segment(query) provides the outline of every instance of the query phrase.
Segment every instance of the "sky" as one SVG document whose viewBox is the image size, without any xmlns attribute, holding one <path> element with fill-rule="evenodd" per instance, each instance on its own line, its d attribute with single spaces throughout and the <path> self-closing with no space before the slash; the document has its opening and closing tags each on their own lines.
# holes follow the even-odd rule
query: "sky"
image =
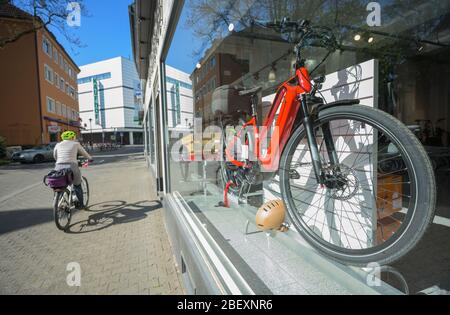
<svg viewBox="0 0 450 315">
<path fill-rule="evenodd" d="M 128 10 L 128 5 L 132 3 L 132 0 L 86 0 L 86 6 L 89 13 L 88 17 L 82 16 L 81 21 L 81 26 L 77 29 L 73 31 L 80 39 L 84 47 L 75 47 L 66 41 L 64 37 L 54 32 L 59 41 L 66 49 L 78 66 L 80 66 L 102 60 L 120 56 L 131 59 L 133 58 L 132 53 L 130 29 Z"/>
<path fill-rule="evenodd" d="M 78 66 L 87 64 L 119 56 L 122 56 L 133 60 L 128 10 L 128 6 L 134 0 L 86 0 L 85 4 L 88 10 L 89 16 L 82 16 L 81 21 L 81 26 L 73 31 L 76 36 L 79 37 L 84 47 L 76 47 L 67 42 L 58 32 L 51 28 L 50 29 L 57 37 L 59 41 L 66 49 Z M 192 52 L 197 43 L 191 31 L 186 27 L 187 9 L 184 9 L 174 36 L 167 60 L 167 64 L 190 74 L 193 70 L 198 60 L 192 57 Z"/>
<path fill-rule="evenodd" d="M 172 41 L 167 58 L 166 63 L 171 66 L 187 73 L 190 74 L 192 73 L 198 61 L 197 59 L 193 57 L 193 50 L 199 46 L 199 42 L 198 41 L 190 29 L 186 27 L 186 23 L 188 12 L 187 8 L 185 7 L 182 12 L 182 14 Z"/>
</svg>

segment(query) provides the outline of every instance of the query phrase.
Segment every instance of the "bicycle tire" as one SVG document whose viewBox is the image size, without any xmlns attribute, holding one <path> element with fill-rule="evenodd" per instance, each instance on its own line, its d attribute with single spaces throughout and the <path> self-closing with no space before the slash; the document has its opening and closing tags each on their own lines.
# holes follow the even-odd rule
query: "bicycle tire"
<svg viewBox="0 0 450 315">
<path fill-rule="evenodd" d="M 294 226 L 309 244 L 328 257 L 342 263 L 357 266 L 365 266 L 369 263 L 375 262 L 384 265 L 395 262 L 407 254 L 416 246 L 427 230 L 434 217 L 436 201 L 436 186 L 434 174 L 431 162 L 423 146 L 410 130 L 400 121 L 388 114 L 380 110 L 363 106 L 341 106 L 324 110 L 319 113 L 316 125 L 319 125 L 321 121 L 331 121 L 331 119 L 364 119 L 383 127 L 394 138 L 401 144 L 412 166 L 416 187 L 415 206 L 407 225 L 398 236 L 395 242 L 384 248 L 375 247 L 360 252 L 356 251 L 350 254 L 343 249 L 339 250 L 320 241 L 301 220 L 296 219 L 295 210 L 292 206 L 292 197 L 289 201 L 288 183 L 289 179 L 289 157 L 293 148 L 306 136 L 302 124 L 294 131 L 283 152 L 280 163 L 280 186 L 282 195 L 286 205 L 288 215 Z"/>
<path fill-rule="evenodd" d="M 89 185 L 88 181 L 86 177 L 82 176 L 82 185 L 84 182 L 83 192 L 84 206 L 87 207 L 88 207 L 90 198 L 90 192 Z"/>
<path fill-rule="evenodd" d="M 72 214 L 70 209 L 71 207 L 71 203 L 69 199 L 70 193 L 68 189 L 63 190 L 65 191 L 60 191 L 55 193 L 54 201 L 53 204 L 53 208 L 54 220 L 56 225 L 58 229 L 65 232 L 70 225 Z M 60 201 L 64 196 L 65 195 L 67 196 L 67 200 L 69 200 L 69 204 L 67 205 L 68 209 L 60 209 Z M 60 218 L 60 212 L 62 211 L 66 211 L 67 213 L 67 222 L 65 223 L 61 223 Z"/>
</svg>

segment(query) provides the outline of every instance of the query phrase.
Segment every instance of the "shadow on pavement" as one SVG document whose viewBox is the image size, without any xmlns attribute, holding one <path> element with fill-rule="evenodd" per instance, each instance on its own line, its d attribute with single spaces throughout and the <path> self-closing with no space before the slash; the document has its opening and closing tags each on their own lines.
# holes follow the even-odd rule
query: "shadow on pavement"
<svg viewBox="0 0 450 315">
<path fill-rule="evenodd" d="M 128 204 L 124 201 L 119 200 L 115 201 L 108 201 L 95 204 L 91 205 L 85 210 L 83 211 L 88 212 L 107 212 L 120 209 L 125 207 Z"/>
<path fill-rule="evenodd" d="M 123 201 L 111 201 L 109 202 L 99 203 L 88 208 L 87 212 L 94 212 L 89 217 L 72 224 L 65 233 L 72 234 L 80 234 L 98 231 L 105 229 L 114 225 L 123 224 L 134 222 L 147 218 L 147 213 L 162 208 L 160 201 L 142 201 L 128 204 Z"/>
<path fill-rule="evenodd" d="M 53 210 L 49 208 L 44 208 L 40 209 L 29 209 L 6 211 L 0 211 L 0 235 L 4 234 L 18 230 L 46 223 L 53 221 Z"/>
</svg>

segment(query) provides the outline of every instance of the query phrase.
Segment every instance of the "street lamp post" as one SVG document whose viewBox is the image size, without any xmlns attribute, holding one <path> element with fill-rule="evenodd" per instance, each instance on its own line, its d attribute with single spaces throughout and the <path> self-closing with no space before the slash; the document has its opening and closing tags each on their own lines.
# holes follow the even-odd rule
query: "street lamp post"
<svg viewBox="0 0 450 315">
<path fill-rule="evenodd" d="M 93 138 L 92 123 L 92 118 L 89 118 L 90 126 L 91 140 L 91 148 L 93 145 Z"/>
</svg>

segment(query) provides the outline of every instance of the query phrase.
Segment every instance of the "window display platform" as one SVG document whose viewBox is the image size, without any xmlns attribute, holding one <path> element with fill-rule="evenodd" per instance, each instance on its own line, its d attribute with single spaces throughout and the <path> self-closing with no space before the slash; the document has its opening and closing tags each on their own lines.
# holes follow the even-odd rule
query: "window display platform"
<svg viewBox="0 0 450 315">
<path fill-rule="evenodd" d="M 285 233 L 279 232 L 264 233 L 258 230 L 254 222 L 257 209 L 249 205 L 238 204 L 232 202 L 230 209 L 216 206 L 223 198 L 221 190 L 217 186 L 210 183 L 204 183 L 203 189 L 184 198 L 179 195 L 173 197 L 183 199 L 181 203 L 186 207 L 185 211 L 196 217 L 201 224 L 203 233 L 207 233 L 214 239 L 217 246 L 223 251 L 230 261 L 256 294 L 286 294 L 290 295 L 307 294 L 402 294 L 398 290 L 382 282 L 380 286 L 372 287 L 367 285 L 366 281 L 368 274 L 362 269 L 345 266 L 330 260 L 319 254 L 304 241 L 297 231 L 292 229 Z"/>
</svg>

